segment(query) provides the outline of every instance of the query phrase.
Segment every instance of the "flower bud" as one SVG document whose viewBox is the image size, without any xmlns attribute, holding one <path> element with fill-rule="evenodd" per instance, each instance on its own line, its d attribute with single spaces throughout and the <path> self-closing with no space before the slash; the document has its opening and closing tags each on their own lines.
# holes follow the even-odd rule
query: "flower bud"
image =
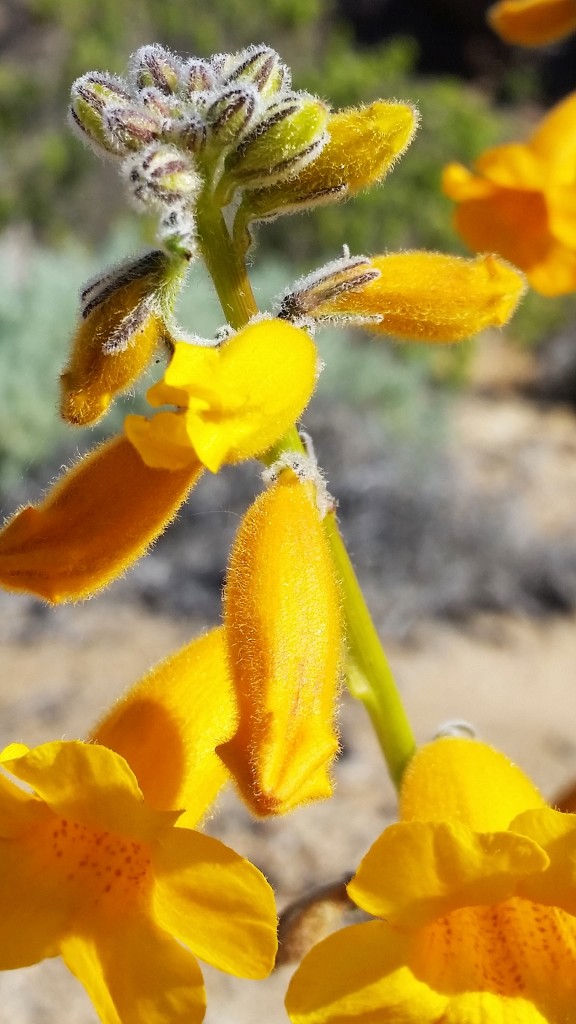
<svg viewBox="0 0 576 1024">
<path fill-rule="evenodd" d="M 234 85 L 225 89 L 211 105 L 206 112 L 206 123 L 213 141 L 220 147 L 236 144 L 252 125 L 257 108 L 257 94 L 253 87 L 246 85 Z"/>
<path fill-rule="evenodd" d="M 111 108 L 123 107 L 132 101 L 127 85 L 123 80 L 115 76 L 95 72 L 83 75 L 73 83 L 71 91 L 71 101 L 69 112 L 71 125 L 76 129 L 83 141 L 95 144 L 98 150 L 103 149 L 109 154 L 116 155 L 122 152 L 117 146 L 114 140 L 108 137 L 103 124 L 105 111 Z"/>
<path fill-rule="evenodd" d="M 128 153 L 146 146 L 160 137 L 162 130 L 161 123 L 154 117 L 135 105 L 126 105 L 122 107 L 113 107 L 105 110 L 103 117 L 103 127 L 107 137 L 118 153 Z"/>
<path fill-rule="evenodd" d="M 408 146 L 414 134 L 418 121 L 418 114 L 409 104 L 377 101 L 369 106 L 348 108 L 330 115 L 326 127 L 329 137 L 325 145 L 296 175 L 263 188 L 250 186 L 250 191 L 246 191 L 236 218 L 235 234 L 241 238 L 249 222 L 264 220 L 344 199 L 381 180 Z"/>
<path fill-rule="evenodd" d="M 224 596 L 224 611 L 230 668 L 238 706 L 238 728 L 232 739 L 217 749 L 235 779 L 243 797 L 253 812 L 262 816 L 284 813 L 303 803 L 331 796 L 330 766 L 339 746 L 333 723 L 342 651 L 342 627 L 338 586 L 312 483 L 302 483 L 292 471 L 285 470 L 271 488 L 260 496 L 245 515 L 233 545 Z"/>
<path fill-rule="evenodd" d="M 288 69 L 282 63 L 278 54 L 270 47 L 263 45 L 249 47 L 235 55 L 236 65 L 226 76 L 227 83 L 252 83 L 263 97 L 268 97 L 290 86 Z"/>
<path fill-rule="evenodd" d="M 152 85 L 166 95 L 174 94 L 179 89 L 182 64 L 178 57 L 158 44 L 151 44 L 139 48 L 132 57 L 130 63 L 131 76 L 137 89 L 141 90 Z"/>
<path fill-rule="evenodd" d="M 168 336 L 164 309 L 170 305 L 186 264 L 173 262 L 165 253 L 157 250 L 137 259 L 131 260 L 88 283 L 81 295 L 81 321 L 74 339 L 70 359 L 61 377 L 61 415 L 69 423 L 79 425 L 93 424 L 105 413 L 114 397 L 131 386 L 146 369 L 159 343 Z"/>
<path fill-rule="evenodd" d="M 181 77 L 184 91 L 190 95 L 190 98 L 194 99 L 194 94 L 200 92 L 209 91 L 214 88 L 216 81 L 215 71 L 210 62 L 202 59 L 193 58 L 187 61 L 183 66 Z"/>
<path fill-rule="evenodd" d="M 325 129 L 328 118 L 328 109 L 319 99 L 305 94 L 289 93 L 267 107 L 265 114 L 239 146 L 228 158 L 226 168 L 233 180 L 244 186 L 255 187 L 283 180 L 298 172 L 318 155 L 327 140 Z"/>
<path fill-rule="evenodd" d="M 188 202 L 198 191 L 201 185 L 201 179 L 194 166 L 191 158 L 172 145 L 154 143 L 141 152 L 127 159 L 124 166 L 124 174 L 129 186 L 131 196 L 138 204 L 147 207 L 155 207 Z"/>
</svg>

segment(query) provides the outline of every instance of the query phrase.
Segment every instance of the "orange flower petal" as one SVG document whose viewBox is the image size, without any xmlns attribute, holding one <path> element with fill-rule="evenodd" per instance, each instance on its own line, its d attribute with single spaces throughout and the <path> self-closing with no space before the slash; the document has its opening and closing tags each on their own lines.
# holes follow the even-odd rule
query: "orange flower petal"
<svg viewBox="0 0 576 1024">
<path fill-rule="evenodd" d="M 576 185 L 576 92 L 573 92 L 553 108 L 540 123 L 529 141 L 530 148 L 546 166 L 549 183 Z"/>
<path fill-rule="evenodd" d="M 126 438 L 115 438 L 96 449 L 65 474 L 39 506 L 29 506 L 16 513 L 0 533 L 0 584 L 10 589 L 30 592 L 54 603 L 88 597 L 120 575 L 141 556 L 172 519 L 201 474 L 202 468 L 197 462 L 179 471 L 149 469 Z"/>
<path fill-rule="evenodd" d="M 533 190 L 539 190 L 544 186 L 546 178 L 546 163 L 529 146 L 518 143 L 513 143 L 486 150 L 475 162 L 475 170 L 489 181 L 496 185 L 507 188 Z"/>
<path fill-rule="evenodd" d="M 193 827 L 208 808 L 229 775 L 215 752 L 215 746 L 231 736 L 235 721 L 235 704 L 233 700 L 223 630 L 217 629 L 194 641 L 159 664 L 132 688 L 95 728 L 90 737 L 93 741 L 118 752 L 129 764 L 149 805 L 162 810 L 185 809 L 178 821 L 178 826 Z"/>
<path fill-rule="evenodd" d="M 244 799 L 256 814 L 281 814 L 304 802 L 331 795 L 330 765 L 339 745 L 332 725 L 341 654 L 341 621 L 337 583 L 312 485 L 301 483 L 291 471 L 285 471 L 270 489 L 259 496 L 243 519 L 231 553 L 224 601 L 230 665 L 239 708 L 239 727 L 233 738 L 218 750 L 236 780 Z"/>
<path fill-rule="evenodd" d="M 152 860 L 155 882 L 152 898 L 152 912 L 156 922 L 193 950 L 196 955 L 220 969 L 241 977 L 256 979 L 266 977 L 273 968 L 277 946 L 277 922 L 273 891 L 264 877 L 254 866 L 214 838 L 186 829 L 174 829 L 167 832 L 153 849 Z"/>
<path fill-rule="evenodd" d="M 576 0 L 502 0 L 488 10 L 488 19 L 492 27 L 506 42 L 531 47 L 545 45 L 561 39 L 576 29 Z"/>
</svg>

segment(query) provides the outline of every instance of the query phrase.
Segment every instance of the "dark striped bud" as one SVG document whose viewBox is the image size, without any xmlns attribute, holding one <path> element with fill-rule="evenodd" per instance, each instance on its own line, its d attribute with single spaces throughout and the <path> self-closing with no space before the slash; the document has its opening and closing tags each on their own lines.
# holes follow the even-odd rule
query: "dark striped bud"
<svg viewBox="0 0 576 1024">
<path fill-rule="evenodd" d="M 196 170 L 191 158 L 174 146 L 155 143 L 145 150 L 127 159 L 124 166 L 124 173 L 132 196 L 137 203 L 146 207 L 162 206 L 189 201 L 198 191 L 201 185 L 201 179 Z"/>
<path fill-rule="evenodd" d="M 80 77 L 73 83 L 71 91 L 71 102 L 69 110 L 70 122 L 83 140 L 96 145 L 98 150 L 102 149 L 113 155 L 118 155 L 123 151 L 117 148 L 116 142 L 108 137 L 103 124 L 105 111 L 111 107 L 121 107 L 132 102 L 127 83 L 115 76 L 93 72 Z"/>
<path fill-rule="evenodd" d="M 215 87 L 216 83 L 216 76 L 214 68 L 209 61 L 194 58 L 186 62 L 183 67 L 182 74 L 182 84 L 183 90 L 194 98 L 194 94 L 198 92 L 209 91 Z"/>
<path fill-rule="evenodd" d="M 278 317 L 292 321 L 322 318 L 322 305 L 331 301 L 347 292 L 352 291 L 365 285 L 379 277 L 380 273 L 371 263 L 367 257 L 361 256 L 351 257 L 346 250 L 343 256 L 327 264 L 296 282 L 282 297 Z"/>
<path fill-rule="evenodd" d="M 140 47 L 132 57 L 130 63 L 131 76 L 137 89 L 141 90 L 151 86 L 160 90 L 164 95 L 170 95 L 178 91 L 183 63 L 177 56 L 158 44 L 153 44 Z"/>
<path fill-rule="evenodd" d="M 226 76 L 226 82 L 250 83 L 254 85 L 262 96 L 269 97 L 290 86 L 289 73 L 287 68 L 282 63 L 278 54 L 271 48 L 264 45 L 249 47 L 235 55 L 236 65 Z"/>
<path fill-rule="evenodd" d="M 104 113 L 103 124 L 106 135 L 115 147 L 117 152 L 127 153 L 141 148 L 160 138 L 162 131 L 162 124 L 154 117 L 135 105 L 126 106 L 107 109 Z"/>
<path fill-rule="evenodd" d="M 253 124 L 258 107 L 258 95 L 255 89 L 248 85 L 234 85 L 224 90 L 206 112 L 206 122 L 210 136 L 219 147 L 236 143 L 243 137 Z"/>
</svg>

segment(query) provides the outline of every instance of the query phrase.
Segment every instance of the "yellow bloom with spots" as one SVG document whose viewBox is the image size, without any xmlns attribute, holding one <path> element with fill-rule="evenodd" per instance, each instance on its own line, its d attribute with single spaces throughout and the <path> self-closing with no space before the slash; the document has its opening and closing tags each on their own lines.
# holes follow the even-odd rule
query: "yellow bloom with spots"
<svg viewBox="0 0 576 1024">
<path fill-rule="evenodd" d="M 366 261 L 367 268 L 378 272 L 377 276 L 362 286 L 345 290 L 326 301 L 319 302 L 309 315 L 317 320 L 358 319 L 367 330 L 394 336 L 400 339 L 430 342 L 455 342 L 469 337 L 490 326 L 500 326 L 509 320 L 525 289 L 523 276 L 504 261 L 489 255 L 470 260 L 433 252 L 414 251 L 372 257 Z"/>
<path fill-rule="evenodd" d="M 477 1024 L 495 1020 L 507 1024 L 565 1024 L 573 1018 L 576 1001 L 576 818 L 550 809 L 527 777 L 501 754 L 480 742 L 446 737 L 420 749 L 409 766 L 402 785 L 399 823 L 386 829 L 367 854 L 347 890 L 355 903 L 379 919 L 336 932 L 313 949 L 296 972 L 287 995 L 287 1009 L 293 1024 L 337 1024 L 384 1021 L 388 1024 Z"/>
<path fill-rule="evenodd" d="M 477 251 L 495 251 L 525 272 L 530 285 L 544 296 L 555 296 L 576 291 L 576 93 L 572 93 L 546 116 L 526 143 L 513 143 L 489 149 L 478 158 L 472 171 L 459 164 L 449 164 L 444 170 L 443 191 L 458 204 L 455 214 L 456 229 L 470 248 Z"/>
<path fill-rule="evenodd" d="M 318 359 L 315 346 L 306 332 L 281 320 L 261 320 L 233 335 L 218 347 L 208 348 L 180 342 L 176 344 L 174 355 L 162 381 L 148 391 L 148 400 L 153 407 L 177 406 L 178 412 L 160 411 L 149 420 L 139 416 L 127 416 L 125 423 L 126 433 L 149 467 L 181 470 L 197 460 L 215 473 L 224 462 L 234 463 L 263 453 L 299 418 L 314 389 L 318 371 Z"/>
<path fill-rule="evenodd" d="M 204 1018 L 205 992 L 196 956 L 229 973 L 248 978 L 266 977 L 273 965 L 276 948 L 276 916 L 272 891 L 259 871 L 219 841 L 192 829 L 223 780 L 222 766 L 214 752 L 214 744 L 229 734 L 234 719 L 221 634 L 218 630 L 176 655 L 143 681 L 98 730 L 113 735 L 118 744 L 138 751 L 134 725 L 144 724 L 144 747 L 155 754 L 154 764 L 136 753 L 136 772 L 119 753 L 98 743 L 53 742 L 31 749 L 15 743 L 0 754 L 4 774 L 0 775 L 0 969 L 16 969 L 59 954 L 85 987 L 103 1024 L 194 1024 Z M 163 696 L 169 683 L 175 685 L 179 697 L 200 702 L 200 721 Z M 153 707 L 164 714 L 155 733 L 145 712 Z M 181 828 L 182 808 L 189 795 L 193 797 Z"/>
<path fill-rule="evenodd" d="M 509 43 L 530 47 L 545 45 L 558 41 L 576 30 L 576 0 L 501 0 L 488 10 L 488 19 L 491 26 L 500 37 Z"/>
<path fill-rule="evenodd" d="M 285 470 L 274 484 L 260 496 L 244 516 L 231 552 L 224 598 L 224 615 L 230 671 L 238 708 L 238 721 L 235 733 L 218 751 L 252 811 L 261 816 L 282 814 L 306 802 L 329 797 L 332 793 L 331 766 L 339 746 L 333 722 L 342 654 L 342 627 L 339 590 L 312 482 L 303 482 L 290 470 Z"/>
<path fill-rule="evenodd" d="M 120 575 L 143 554 L 175 516 L 206 466 L 215 472 L 222 464 L 255 456 L 277 441 L 301 414 L 314 389 L 317 373 L 317 352 L 307 333 L 282 321 L 264 320 L 239 332 L 216 350 L 179 343 L 164 380 L 151 390 L 151 402 L 175 404 L 179 412 L 159 412 L 150 420 L 135 416 L 126 418 L 127 437 L 114 438 L 99 447 L 65 473 L 40 504 L 17 511 L 0 532 L 0 584 L 10 589 L 30 592 L 54 603 L 88 597 Z"/>
</svg>

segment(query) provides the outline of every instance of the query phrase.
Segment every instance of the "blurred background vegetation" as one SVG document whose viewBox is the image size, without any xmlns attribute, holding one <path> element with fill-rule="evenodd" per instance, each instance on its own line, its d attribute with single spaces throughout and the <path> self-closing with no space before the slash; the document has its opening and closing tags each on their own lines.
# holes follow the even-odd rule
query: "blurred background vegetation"
<svg viewBox="0 0 576 1024">
<path fill-rule="evenodd" d="M 422 114 L 422 126 L 410 150 L 386 183 L 345 204 L 278 221 L 259 230 L 254 279 L 266 303 L 299 273 L 337 254 L 345 241 L 355 253 L 414 247 L 464 252 L 451 226 L 451 205 L 438 190 L 441 168 L 449 160 L 472 161 L 485 147 L 520 135 L 543 107 L 576 86 L 574 53 L 570 43 L 540 55 L 505 48 L 487 29 L 484 18 L 488 0 L 315 0 L 201 0 L 73 0 L 2 0 L 0 7 L 0 363 L 0 484 L 44 457 L 63 436 L 55 412 L 58 375 L 74 324 L 78 288 L 95 271 L 149 243 L 146 226 L 128 211 L 115 168 L 97 161 L 67 129 L 65 114 L 71 81 L 89 69 L 123 73 L 129 53 L 144 42 L 157 41 L 178 52 L 204 55 L 264 40 L 274 46 L 293 70 L 294 86 L 316 92 L 336 107 L 387 97 L 416 102 Z M 359 341 L 351 350 L 334 341 L 328 386 L 338 390 L 338 381 L 346 377 L 353 398 L 391 409 L 398 422 L 420 424 L 419 413 L 405 415 L 397 410 L 421 408 L 423 392 L 435 376 L 434 358 L 422 349 L 395 349 L 382 357 L 382 372 L 375 375 L 371 355 Z M 560 327 L 574 308 L 570 300 L 551 304 L 532 295 L 513 328 L 518 340 L 531 344 Z M 189 329 L 211 331 L 219 320 L 209 284 L 196 274 L 181 308 L 182 320 Z M 465 374 L 465 346 L 441 368 L 449 386 Z"/>
</svg>

